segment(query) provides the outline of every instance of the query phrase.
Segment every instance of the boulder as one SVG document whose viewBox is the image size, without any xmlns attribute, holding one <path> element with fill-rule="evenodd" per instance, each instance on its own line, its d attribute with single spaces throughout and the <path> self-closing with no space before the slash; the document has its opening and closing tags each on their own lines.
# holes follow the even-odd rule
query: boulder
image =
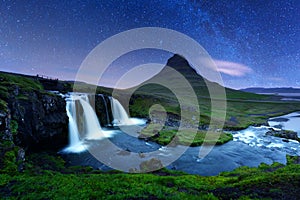
<svg viewBox="0 0 300 200">
<path fill-rule="evenodd" d="M 266 135 L 278 137 L 282 138 L 295 140 L 300 142 L 300 138 L 298 137 L 297 132 L 286 130 L 275 130 L 272 128 L 270 128 L 268 132 L 267 131 Z"/>
</svg>

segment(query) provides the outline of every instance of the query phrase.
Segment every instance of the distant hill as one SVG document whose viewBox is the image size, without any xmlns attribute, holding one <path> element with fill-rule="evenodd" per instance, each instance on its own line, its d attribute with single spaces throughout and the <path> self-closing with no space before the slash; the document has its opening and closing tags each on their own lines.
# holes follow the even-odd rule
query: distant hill
<svg viewBox="0 0 300 200">
<path fill-rule="evenodd" d="M 268 94 L 267 93 L 271 94 L 280 93 L 300 93 L 300 88 L 285 87 L 277 88 L 263 88 L 257 87 L 253 87 L 251 88 L 241 89 L 241 91 L 255 93 L 264 93 Z"/>
</svg>

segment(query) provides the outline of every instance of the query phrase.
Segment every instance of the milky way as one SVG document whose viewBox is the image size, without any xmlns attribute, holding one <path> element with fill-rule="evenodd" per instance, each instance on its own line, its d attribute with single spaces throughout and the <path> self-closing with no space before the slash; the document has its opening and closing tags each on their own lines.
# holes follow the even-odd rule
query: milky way
<svg viewBox="0 0 300 200">
<path fill-rule="evenodd" d="M 234 88 L 257 86 L 271 87 L 286 86 L 300 87 L 300 21 L 300 1 L 296 0 L 274 1 L 189 1 L 185 0 L 173 1 L 162 0 L 144 1 L 135 0 L 131 1 L 108 0 L 94 1 L 6 1 L 2 0 L 0 4 L 0 70 L 31 74 L 43 74 L 62 79 L 73 79 L 81 63 L 90 51 L 107 38 L 120 32 L 134 28 L 152 26 L 172 29 L 183 33 L 191 37 L 201 44 L 216 62 L 219 67 L 225 85 Z M 169 55 L 155 53 L 156 61 L 165 62 Z M 146 61 L 150 58 L 143 57 L 143 52 L 131 58 Z M 121 66 L 121 71 L 130 68 L 129 64 Z"/>
</svg>

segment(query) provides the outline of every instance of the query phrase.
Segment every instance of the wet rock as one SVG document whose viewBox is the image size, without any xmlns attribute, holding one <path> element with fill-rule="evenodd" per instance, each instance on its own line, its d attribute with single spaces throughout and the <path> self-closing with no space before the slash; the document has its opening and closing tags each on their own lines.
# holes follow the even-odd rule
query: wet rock
<svg viewBox="0 0 300 200">
<path fill-rule="evenodd" d="M 18 171 L 21 172 L 24 170 L 25 154 L 25 150 L 21 148 L 18 150 L 17 158 L 16 159 L 18 166 Z"/>
<path fill-rule="evenodd" d="M 289 119 L 281 117 L 277 118 L 271 119 L 268 121 L 277 122 L 285 122 L 289 121 Z"/>
<path fill-rule="evenodd" d="M 66 112 L 66 102 L 61 96 L 45 93 L 41 93 L 37 91 L 23 92 L 25 91 L 18 91 L 27 98 L 17 98 L 13 95 L 9 98 L 8 102 L 8 106 L 10 109 L 12 118 L 17 122 L 18 126 L 17 134 L 14 137 L 14 143 L 19 146 L 24 148 L 26 150 L 28 149 L 33 150 L 50 149 L 57 150 L 62 147 L 66 145 L 68 141 L 68 118 Z"/>
<path fill-rule="evenodd" d="M 282 141 L 288 143 L 290 141 L 287 139 L 282 139 Z"/>
<path fill-rule="evenodd" d="M 11 118 L 10 111 L 8 110 L 6 111 L 0 111 L 0 139 L 0 144 L 4 141 L 12 141 L 13 139 L 12 132 L 11 134 L 10 128 L 10 124 Z"/>
<path fill-rule="evenodd" d="M 95 96 L 95 110 L 98 117 L 99 121 L 101 125 L 102 126 L 111 127 L 113 123 L 112 123 L 114 119 L 113 118 L 112 113 L 111 102 L 110 98 L 106 95 L 105 95 L 100 94 Z"/>
<path fill-rule="evenodd" d="M 300 138 L 297 136 L 297 132 L 286 130 L 275 130 L 272 128 L 270 128 L 268 132 L 267 131 L 266 135 L 271 136 L 279 137 L 282 138 L 295 140 L 300 142 Z"/>
<path fill-rule="evenodd" d="M 153 158 L 147 161 L 145 161 L 140 164 L 140 168 L 142 172 L 149 172 L 156 171 L 162 168 L 163 168 L 163 164 L 162 163 L 159 159 Z"/>
<path fill-rule="evenodd" d="M 131 152 L 126 150 L 127 151 L 122 150 L 120 151 L 116 154 L 123 156 L 127 156 L 131 154 Z"/>
</svg>

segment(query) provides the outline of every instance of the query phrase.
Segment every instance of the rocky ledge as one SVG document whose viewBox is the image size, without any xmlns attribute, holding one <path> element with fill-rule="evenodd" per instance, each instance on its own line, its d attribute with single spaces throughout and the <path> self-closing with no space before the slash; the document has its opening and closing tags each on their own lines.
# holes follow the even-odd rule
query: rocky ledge
<svg viewBox="0 0 300 200">
<path fill-rule="evenodd" d="M 288 139 L 296 140 L 296 141 L 300 142 L 300 138 L 298 137 L 297 132 L 286 130 L 276 130 L 272 128 L 270 128 L 268 132 L 267 131 L 266 135 L 273 136 L 277 137 L 284 138 L 283 141 L 288 142 L 290 141 Z"/>
</svg>

